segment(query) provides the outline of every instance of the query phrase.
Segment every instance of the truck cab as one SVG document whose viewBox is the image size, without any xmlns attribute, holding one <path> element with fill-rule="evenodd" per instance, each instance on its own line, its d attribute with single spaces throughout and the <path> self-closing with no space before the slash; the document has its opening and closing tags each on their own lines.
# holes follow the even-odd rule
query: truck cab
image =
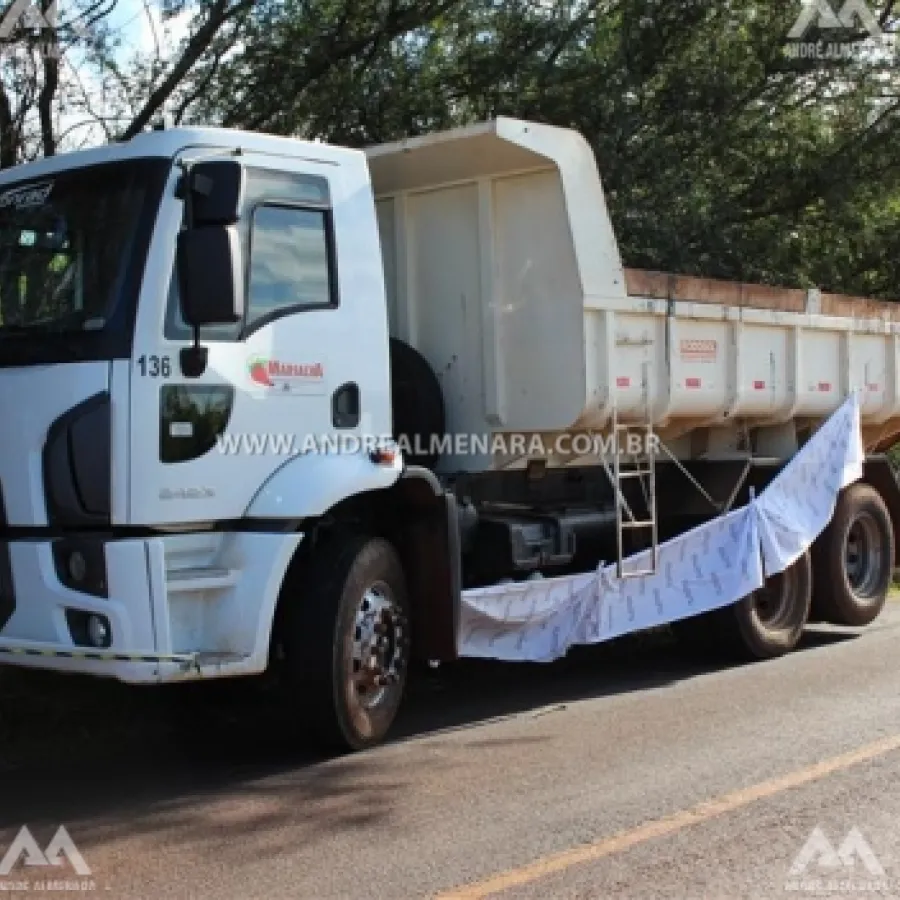
<svg viewBox="0 0 900 900">
<path fill-rule="evenodd" d="M 391 433 L 387 319 L 376 216 L 363 153 L 300 141 L 219 130 L 176 129 L 145 134 L 127 143 L 49 159 L 0 174 L 0 407 L 5 428 L 0 467 L 3 542 L 0 557 L 0 649 L 26 664 L 73 668 L 140 682 L 202 674 L 243 674 L 264 670 L 268 660 L 273 609 L 288 566 L 304 535 L 300 522 L 323 513 L 349 493 L 388 487 L 400 477 L 399 457 L 366 453 L 301 453 L 302 447 L 266 445 L 274 431 L 315 438 Z"/>
</svg>

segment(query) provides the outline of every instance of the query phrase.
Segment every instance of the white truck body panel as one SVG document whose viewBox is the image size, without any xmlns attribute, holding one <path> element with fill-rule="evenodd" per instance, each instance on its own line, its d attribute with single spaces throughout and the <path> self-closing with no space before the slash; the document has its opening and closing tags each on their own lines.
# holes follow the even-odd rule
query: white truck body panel
<svg viewBox="0 0 900 900">
<path fill-rule="evenodd" d="M 242 154 L 247 169 L 287 176 L 319 176 L 328 183 L 333 211 L 335 251 L 334 288 L 339 299 L 335 308 L 311 309 L 267 322 L 242 340 L 205 340 L 210 360 L 204 374 L 189 383 L 194 391 L 227 386 L 235 391 L 227 430 L 238 442 L 281 432 L 314 438 L 321 444 L 327 437 L 389 435 L 391 421 L 387 321 L 374 218 L 364 159 L 359 152 L 331 150 L 318 160 L 296 150 L 292 156 L 275 155 L 292 143 L 318 150 L 319 146 L 270 138 L 271 145 L 258 141 L 259 152 Z M 304 445 L 299 439 L 294 450 L 234 445 L 234 452 L 213 451 L 174 466 L 160 461 L 160 417 L 140 415 L 139 410 L 159 408 L 159 387 L 154 379 L 143 378 L 134 364 L 131 391 L 132 416 L 130 458 L 142 477 L 131 479 L 130 520 L 163 524 L 253 516 L 284 516 L 285 506 L 267 485 L 270 478 L 286 479 L 286 471 L 297 465 Z M 180 226 L 181 206 L 169 190 L 163 203 L 142 286 L 132 358 L 168 358 L 177 373 L 178 353 L 186 341 L 165 337 L 164 323 L 175 263 L 174 236 Z M 308 383 L 267 387 L 253 382 L 250 365 L 254 360 L 315 369 L 320 374 Z M 332 394 L 348 382 L 361 386 L 363 414 L 357 426 L 337 432 L 332 423 Z M 326 481 L 312 481 L 305 488 L 314 509 L 319 502 L 316 487 L 328 494 Z M 338 459 L 330 477 L 340 481 L 342 459 Z M 212 140 L 242 142 L 225 132 Z M 177 171 L 170 176 L 173 189 Z M 382 488 L 381 472 L 375 473 Z"/>
<path fill-rule="evenodd" d="M 855 390 L 860 391 L 863 432 L 869 448 L 900 430 L 900 324 L 880 318 L 873 306 L 852 315 L 829 316 L 820 312 L 820 295 L 812 291 L 802 309 L 765 309 L 729 303 L 728 287 L 701 303 L 645 296 L 630 290 L 608 213 L 594 154 L 585 140 L 571 131 L 509 119 L 369 149 L 385 263 L 391 333 L 422 351 L 443 383 L 448 432 L 481 435 L 507 433 L 542 434 L 549 449 L 559 432 L 601 431 L 609 426 L 614 406 L 621 421 L 650 422 L 680 458 L 698 455 L 690 432 L 705 429 L 700 452 L 710 455 L 740 452 L 743 428 L 757 429 L 754 452 L 786 458 L 797 449 L 794 421 L 806 419 L 817 427 Z M 443 471 L 470 471 L 524 464 L 524 460 L 487 455 L 450 454 L 441 461 Z M 585 458 L 547 456 L 550 464 L 585 464 Z"/>
<path fill-rule="evenodd" d="M 4 423 L 3 451 L 0 455 L 0 478 L 6 510 L 7 524 L 15 526 L 42 526 L 47 524 L 47 511 L 44 496 L 42 451 L 47 437 L 48 425 L 71 408 L 97 392 L 109 390 L 110 362 L 86 362 L 61 365 L 34 366 L 4 370 L 0 379 L 0 409 Z M 113 503 L 120 499 L 113 493 Z"/>
</svg>

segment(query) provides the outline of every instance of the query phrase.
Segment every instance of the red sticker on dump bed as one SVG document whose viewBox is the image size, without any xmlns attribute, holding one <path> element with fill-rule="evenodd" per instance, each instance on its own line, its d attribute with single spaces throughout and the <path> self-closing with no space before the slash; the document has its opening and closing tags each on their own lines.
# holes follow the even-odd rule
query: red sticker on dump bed
<svg viewBox="0 0 900 900">
<path fill-rule="evenodd" d="M 831 392 L 831 384 L 828 382 L 819 382 L 818 387 L 819 392 Z"/>
<path fill-rule="evenodd" d="M 630 386 L 630 377 L 620 377 L 622 376 L 616 378 L 616 386 L 621 388 Z"/>
<path fill-rule="evenodd" d="M 761 390 L 765 389 L 765 381 L 760 380 L 756 380 L 753 384 L 754 390 Z"/>
<path fill-rule="evenodd" d="M 686 378 L 685 384 L 687 388 L 699 388 L 701 385 L 701 379 L 697 378 Z"/>
</svg>

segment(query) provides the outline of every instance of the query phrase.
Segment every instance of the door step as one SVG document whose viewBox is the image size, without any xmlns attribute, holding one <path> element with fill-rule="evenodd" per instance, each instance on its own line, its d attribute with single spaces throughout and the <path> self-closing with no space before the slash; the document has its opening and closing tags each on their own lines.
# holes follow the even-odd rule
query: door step
<svg viewBox="0 0 900 900">
<path fill-rule="evenodd" d="M 183 592 L 223 589 L 234 586 L 237 582 L 239 573 L 234 569 L 195 567 L 168 571 L 166 575 L 166 581 L 168 589 Z"/>
</svg>

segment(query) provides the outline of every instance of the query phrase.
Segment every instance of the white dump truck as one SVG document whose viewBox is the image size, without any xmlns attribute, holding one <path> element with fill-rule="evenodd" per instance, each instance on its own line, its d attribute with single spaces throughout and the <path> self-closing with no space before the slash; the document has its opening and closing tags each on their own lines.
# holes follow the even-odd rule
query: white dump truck
<svg viewBox="0 0 900 900">
<path fill-rule="evenodd" d="M 715 641 L 731 633 L 751 656 L 763 658 L 790 651 L 811 618 L 859 627 L 875 619 L 885 602 L 893 566 L 900 491 L 884 453 L 900 432 L 900 307 L 847 297 L 626 270 L 623 266 L 593 152 L 577 132 L 503 118 L 483 124 L 361 151 L 218 128 L 153 131 L 123 143 L 35 162 L 0 174 L 0 406 L 4 428 L 0 468 L 0 651 L 5 662 L 151 683 L 271 673 L 309 734 L 343 748 L 362 749 L 385 739 L 401 701 L 411 663 L 457 658 L 461 602 L 468 592 L 501 582 L 593 571 L 601 560 L 627 560 L 739 506 L 765 488 L 846 398 L 857 392 L 866 457 L 863 479 L 842 491 L 831 523 L 774 587 L 745 597 L 715 617 Z M 691 634 L 711 634 L 709 615 L 683 621 Z"/>
</svg>

